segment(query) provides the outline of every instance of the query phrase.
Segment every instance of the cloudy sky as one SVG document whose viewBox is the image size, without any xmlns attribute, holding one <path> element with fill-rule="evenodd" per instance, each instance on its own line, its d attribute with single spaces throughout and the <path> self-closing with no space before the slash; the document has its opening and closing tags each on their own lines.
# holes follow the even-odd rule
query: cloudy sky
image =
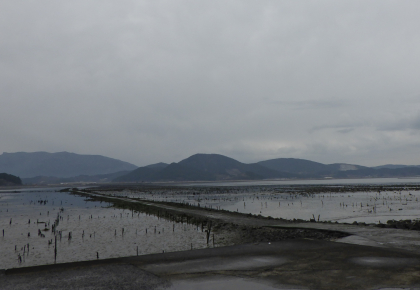
<svg viewBox="0 0 420 290">
<path fill-rule="evenodd" d="M 177 162 L 195 153 L 217 153 L 229 156 L 243 162 L 251 162 L 282 157 L 302 158 L 325 163 L 343 162 L 371 166 L 385 164 L 420 164 L 420 1 L 357 0 L 305 1 L 234 1 L 134 0 L 12 1 L 2 0 L 0 8 L 0 152 L 39 151 L 56 152 L 65 151 L 83 154 L 99 154 L 127 161 L 140 166 L 158 162 Z"/>
</svg>

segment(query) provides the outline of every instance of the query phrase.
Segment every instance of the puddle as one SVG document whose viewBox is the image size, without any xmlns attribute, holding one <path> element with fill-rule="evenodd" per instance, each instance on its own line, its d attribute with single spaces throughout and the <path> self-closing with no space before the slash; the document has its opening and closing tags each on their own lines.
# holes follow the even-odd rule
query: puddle
<svg viewBox="0 0 420 290">
<path fill-rule="evenodd" d="M 376 290 L 420 290 L 420 288 L 416 287 L 416 288 L 409 287 L 407 288 L 381 288 Z"/>
<path fill-rule="evenodd" d="M 3 290 L 17 290 L 40 289 L 50 290 L 63 289 L 155 289 L 162 287 L 167 287 L 171 284 L 167 280 L 160 278 L 150 273 L 140 270 L 135 266 L 123 264 L 115 264 L 111 265 L 98 265 L 91 267 L 86 267 L 68 268 L 63 271 L 62 269 L 51 269 L 47 271 L 36 272 L 21 274 L 0 275 L 0 288 Z"/>
<path fill-rule="evenodd" d="M 174 290 L 212 290 L 216 289 L 223 290 L 264 290 L 287 289 L 309 289 L 300 287 L 288 285 L 271 285 L 265 281 L 254 279 L 245 279 L 236 277 L 222 276 L 213 276 L 215 277 L 207 278 L 191 279 L 185 280 L 173 281 L 172 286 L 168 288 L 163 288 L 161 289 Z"/>
<path fill-rule="evenodd" d="M 350 259 L 350 262 L 360 265 L 374 267 L 403 267 L 407 266 L 418 265 L 420 262 L 418 259 L 410 258 L 400 258 L 380 257 L 356 257 L 358 258 L 354 258 Z"/>
<path fill-rule="evenodd" d="M 283 257 L 269 256 L 252 256 L 250 257 L 237 257 L 219 258 L 221 257 L 213 258 L 192 260 L 181 262 L 168 263 L 152 264 L 145 267 L 144 269 L 152 272 L 156 274 L 168 273 L 172 274 L 177 273 L 196 273 L 214 271 L 237 270 L 247 270 L 281 265 L 287 262 L 287 259 Z"/>
<path fill-rule="evenodd" d="M 387 247 L 382 243 L 376 242 L 372 240 L 359 236 L 354 235 L 350 235 L 350 236 L 342 238 L 335 240 L 335 242 L 337 242 L 353 244 L 361 245 L 379 247 Z"/>
</svg>

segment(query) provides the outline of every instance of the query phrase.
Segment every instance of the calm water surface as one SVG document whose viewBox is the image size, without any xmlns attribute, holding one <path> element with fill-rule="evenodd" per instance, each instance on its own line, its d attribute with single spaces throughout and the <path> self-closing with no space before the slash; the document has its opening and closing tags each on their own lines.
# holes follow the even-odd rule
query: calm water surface
<svg viewBox="0 0 420 290">
<path fill-rule="evenodd" d="M 185 250 L 201 248 L 207 247 L 206 234 L 200 226 L 173 222 L 144 213 L 112 208 L 106 203 L 87 201 L 82 197 L 76 196 L 63 192 L 58 192 L 54 189 L 27 189 L 20 191 L 0 191 L 0 250 L 1 256 L 0 269 L 31 266 L 35 265 L 54 264 L 55 235 L 52 231 L 52 226 L 58 217 L 59 223 L 56 230 L 62 234 L 57 234 L 57 263 L 108 258 L 156 253 Z"/>
<path fill-rule="evenodd" d="M 419 187 L 407 189 L 403 186 L 399 186 L 399 190 L 369 191 L 347 191 L 352 187 L 339 185 L 322 186 L 324 192 L 311 193 L 312 186 L 301 185 L 295 186 L 247 186 L 195 187 L 174 188 L 163 190 L 141 191 L 143 190 L 128 190 L 120 192 L 109 192 L 108 194 L 119 196 L 128 196 L 147 200 L 185 203 L 199 207 L 218 209 L 277 218 L 310 220 L 314 218 L 320 221 L 356 222 L 377 223 L 385 223 L 389 220 L 414 219 L 420 219 L 420 194 Z M 337 189 L 343 188 L 343 192 L 333 192 Z"/>
</svg>

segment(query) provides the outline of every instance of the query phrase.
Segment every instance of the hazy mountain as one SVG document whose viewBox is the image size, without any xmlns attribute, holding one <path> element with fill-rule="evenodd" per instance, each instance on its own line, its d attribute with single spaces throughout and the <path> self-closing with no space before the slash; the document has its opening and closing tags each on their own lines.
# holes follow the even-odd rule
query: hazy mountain
<svg viewBox="0 0 420 290">
<path fill-rule="evenodd" d="M 411 177 L 420 176 L 420 168 L 412 166 L 407 166 L 400 168 L 382 168 L 378 169 L 372 168 L 367 168 L 356 170 L 352 172 L 345 172 L 345 177 L 349 178 L 366 177 L 384 178 L 389 177 Z M 338 175 L 333 177 L 339 177 Z"/>
<path fill-rule="evenodd" d="M 290 158 L 279 158 L 263 161 L 255 163 L 274 170 L 293 173 L 300 174 L 313 174 L 319 172 L 325 171 L 329 171 L 331 169 L 327 165 L 320 163 L 312 161 L 302 159 Z"/>
<path fill-rule="evenodd" d="M 213 174 L 204 171 L 197 168 L 194 168 L 177 163 L 172 163 L 166 167 L 162 170 L 155 173 L 151 176 L 151 181 L 198 181 L 196 180 L 205 181 L 209 181 L 218 179 Z"/>
<path fill-rule="evenodd" d="M 251 180 L 275 178 L 323 178 L 327 177 L 338 178 L 392 177 L 399 177 L 420 176 L 420 168 L 416 167 L 388 168 L 372 168 L 358 165 L 342 163 L 324 164 L 303 159 L 289 158 L 279 158 L 251 164 L 246 164 L 225 156 L 217 154 L 195 154 L 179 162 L 168 165 L 164 163 L 154 164 L 139 168 L 127 174 L 115 179 L 116 182 L 139 182 L 162 181 L 200 181 L 223 180 Z"/>
<path fill-rule="evenodd" d="M 354 174 L 354 172 L 350 174 L 344 172 L 350 171 L 356 171 L 360 169 L 368 169 L 368 167 L 350 164 L 341 163 L 329 164 L 324 164 L 317 162 L 307 160 L 303 159 L 289 158 L 279 158 L 258 162 L 257 164 L 264 166 L 271 169 L 288 172 L 292 173 L 297 174 L 298 178 L 319 178 L 340 176 L 340 177 L 344 178 L 349 175 Z"/>
<path fill-rule="evenodd" d="M 22 177 L 22 181 L 26 184 L 42 184 L 84 182 L 135 182 L 168 181 L 250 180 L 263 179 L 288 178 L 323 178 L 327 177 L 340 178 L 383 177 L 403 177 L 420 176 L 420 167 L 416 166 L 396 165 L 388 165 L 369 167 L 343 163 L 325 164 L 302 159 L 290 158 L 280 158 L 262 161 L 257 163 L 249 164 L 242 163 L 232 158 L 217 154 L 195 154 L 177 163 L 158 163 L 138 168 L 132 164 L 118 160 L 98 155 L 81 155 L 67 152 L 53 153 L 40 152 L 30 153 L 18 152 L 20 153 L 3 153 L 0 157 L 0 172 L 6 172 Z"/>
<path fill-rule="evenodd" d="M 73 177 L 68 177 L 40 176 L 28 178 L 22 178 L 22 182 L 26 185 L 37 184 L 37 185 L 48 184 L 75 183 L 96 182 L 101 183 L 110 182 L 115 179 L 121 176 L 129 173 L 131 171 L 121 171 L 113 173 L 108 174 L 92 175 L 81 175 Z"/>
<path fill-rule="evenodd" d="M 333 163 L 335 164 L 330 164 L 326 165 L 330 170 L 339 171 L 360 170 L 358 169 L 369 169 L 369 167 L 362 166 L 358 165 L 342 163 Z"/>
<path fill-rule="evenodd" d="M 216 179 L 239 179 L 242 175 L 245 179 L 264 178 L 268 178 L 291 177 L 292 175 L 265 167 L 258 164 L 248 164 L 242 163 L 232 158 L 217 154 L 196 154 L 179 162 L 178 164 L 189 167 L 201 170 L 208 173 L 215 175 Z"/>
<path fill-rule="evenodd" d="M 3 153 L 0 157 L 0 172 L 7 172 L 25 178 L 40 176 L 71 177 L 82 175 L 90 175 L 107 174 L 122 171 L 131 171 L 137 168 L 134 164 L 99 155 L 83 155 L 65 152 L 54 153 L 40 152 L 29 153 L 23 152 L 17 153 Z"/>
<path fill-rule="evenodd" d="M 4 173 L 0 173 L 0 186 L 6 186 L 21 185 L 22 183 L 21 179 L 17 176 L 15 176 L 10 174 Z"/>
<path fill-rule="evenodd" d="M 407 167 L 420 167 L 420 165 L 401 165 L 389 164 L 385 164 L 387 165 L 376 166 L 371 168 L 378 169 L 385 169 L 383 168 L 391 169 L 395 169 Z"/>
<path fill-rule="evenodd" d="M 118 177 L 113 180 L 115 182 L 138 182 L 149 181 L 153 180 L 153 174 L 154 174 L 162 170 L 168 166 L 168 164 L 164 163 L 155 163 L 157 164 L 152 164 L 147 166 L 141 167 L 138 168 L 124 175 Z"/>
<path fill-rule="evenodd" d="M 141 167 L 129 173 L 114 180 L 118 182 L 124 181 L 128 182 L 151 181 L 194 181 L 201 180 L 205 181 L 214 180 L 246 180 L 272 178 L 294 178 L 296 175 L 289 173 L 276 171 L 257 164 L 245 164 L 231 158 L 217 154 L 196 154 L 177 163 L 173 163 L 162 168 L 157 167 L 156 165 Z"/>
<path fill-rule="evenodd" d="M 364 169 L 369 168 L 362 166 L 342 163 L 328 164 L 324 164 L 316 162 L 303 159 L 289 158 L 278 158 L 255 163 L 266 167 L 279 171 L 289 172 L 301 175 L 326 175 L 334 173 L 332 172 L 353 170 Z"/>
<path fill-rule="evenodd" d="M 159 163 L 148 165 L 143 167 L 154 169 L 159 170 L 163 169 L 169 165 L 167 163 L 159 162 Z"/>
</svg>

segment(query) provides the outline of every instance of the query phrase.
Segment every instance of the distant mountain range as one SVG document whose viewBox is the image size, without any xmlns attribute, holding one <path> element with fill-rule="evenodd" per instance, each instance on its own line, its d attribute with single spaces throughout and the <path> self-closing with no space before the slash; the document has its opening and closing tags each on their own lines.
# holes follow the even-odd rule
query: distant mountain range
<svg viewBox="0 0 420 290">
<path fill-rule="evenodd" d="M 114 173 L 120 171 L 131 171 L 137 168 L 135 165 L 115 159 L 110 158 L 98 155 L 83 155 L 65 152 L 53 153 L 41 152 L 27 153 L 22 151 L 17 153 L 4 153 L 0 155 L 0 172 L 4 172 L 18 176 L 22 178 L 29 178 L 39 176 L 50 176 L 66 178 L 81 175 L 94 175 Z"/>
<path fill-rule="evenodd" d="M 173 181 L 196 180 L 210 181 L 215 180 L 246 180 L 270 178 L 294 178 L 296 175 L 284 172 L 280 172 L 263 166 L 258 164 L 246 164 L 225 156 L 216 154 L 196 154 L 177 163 L 166 164 L 161 163 L 138 168 L 126 175 L 119 177 L 113 181 L 118 182 L 158 181 Z"/>
<path fill-rule="evenodd" d="M 378 169 L 396 169 L 408 167 L 420 167 L 420 165 L 412 166 L 404 165 L 400 165 L 389 164 L 385 165 L 373 167 L 371 168 Z"/>
<path fill-rule="evenodd" d="M 412 166 L 398 166 L 394 168 L 391 164 L 383 167 L 372 168 L 363 166 L 342 163 L 330 164 L 324 164 L 303 159 L 287 158 L 272 159 L 251 164 L 246 164 L 225 156 L 216 154 L 196 154 L 177 163 L 166 164 L 160 163 L 138 168 L 128 174 L 120 176 L 113 180 L 115 182 L 135 182 L 176 181 L 195 181 L 232 180 L 281 179 L 327 178 L 401 177 L 405 177 L 420 176 L 420 167 Z"/>
<path fill-rule="evenodd" d="M 113 173 L 108 174 L 90 175 L 80 175 L 72 177 L 65 177 L 43 176 L 39 176 L 28 178 L 22 178 L 23 184 L 35 184 L 39 185 L 56 184 L 80 183 L 102 183 L 113 182 L 111 181 L 120 176 L 128 174 L 131 171 L 120 171 Z"/>
<path fill-rule="evenodd" d="M 398 177 L 411 177 L 420 176 L 420 166 L 394 165 L 390 164 L 374 167 L 368 167 L 344 163 L 324 164 L 303 159 L 289 158 L 278 158 L 249 164 L 243 163 L 229 157 L 217 154 L 195 154 L 177 163 L 157 163 L 142 167 L 138 167 L 130 163 L 98 155 L 82 155 L 66 152 L 54 153 L 40 152 L 30 153 L 21 152 L 17 153 L 3 153 L 0 157 L 0 171 L 19 176 L 25 184 L 51 184 L 81 182 L 156 182 L 189 181 L 242 180 L 275 179 L 335 178 Z"/>
</svg>

